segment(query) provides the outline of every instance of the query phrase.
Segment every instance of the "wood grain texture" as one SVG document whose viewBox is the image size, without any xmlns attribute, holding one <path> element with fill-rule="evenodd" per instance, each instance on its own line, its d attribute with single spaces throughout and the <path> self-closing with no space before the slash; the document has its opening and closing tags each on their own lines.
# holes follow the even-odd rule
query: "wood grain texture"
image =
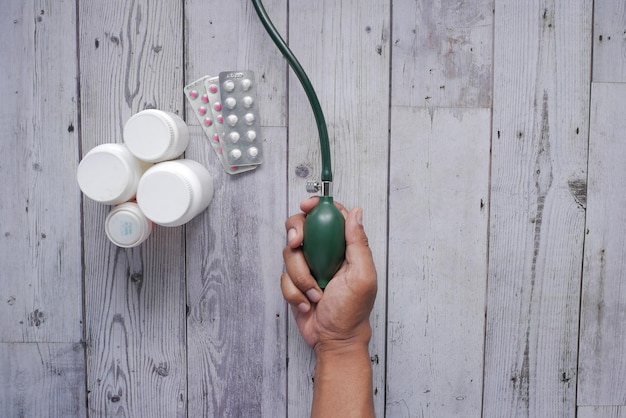
<svg viewBox="0 0 626 418">
<path fill-rule="evenodd" d="M 75 172 L 78 163 L 76 57 L 76 35 L 74 29 L 77 20 L 74 2 L 64 1 L 52 3 L 40 1 L 24 3 L 11 1 L 3 9 L 0 27 L 0 51 L 2 55 L 0 85 L 0 139 L 0 276 L 2 283 L 0 310 L 0 342 L 79 342 L 82 336 L 81 319 L 82 314 L 80 232 L 80 195 L 76 187 Z"/>
<path fill-rule="evenodd" d="M 490 417 L 575 416 L 575 411 L 579 301 L 585 214 L 591 30 L 591 1 L 558 1 L 534 2 L 495 1 L 494 86 L 487 326 L 485 360 L 484 415 Z"/>
<path fill-rule="evenodd" d="M 309 416 L 316 357 L 302 341 L 279 291 L 285 219 L 306 196 L 305 181 L 320 177 L 319 144 L 310 106 L 300 85 L 255 16 L 250 1 L 185 0 L 31 1 L 7 0 L 0 15 L 0 285 L 0 417 L 128 416 L 169 417 L 229 416 L 298 417 Z M 361 2 L 265 0 L 265 7 L 307 71 L 322 103 L 330 131 L 337 201 L 364 207 L 364 222 L 379 272 L 379 292 L 372 320 L 374 331 L 371 347 L 377 417 L 440 416 L 626 418 L 624 268 L 625 178 L 626 6 L 623 0 L 510 0 Z M 74 177 L 80 157 L 97 144 L 122 141 L 123 124 L 134 112 L 153 107 L 178 113 L 188 120 L 192 137 L 187 156 L 206 164 L 215 179 L 216 196 L 209 209 L 183 228 L 156 228 L 149 240 L 137 249 L 121 250 L 107 241 L 103 223 L 110 208 L 82 198 Z M 258 170 L 238 177 L 223 173 L 184 99 L 182 86 L 202 76 L 236 68 L 256 71 L 266 160 Z"/>
<path fill-rule="evenodd" d="M 285 121 L 286 71 L 284 61 L 265 33 L 250 2 L 210 4 L 204 1 L 187 1 L 185 8 L 187 33 L 186 54 L 186 83 L 206 75 L 216 76 L 222 71 L 253 69 L 258 87 L 257 100 L 261 114 L 264 160 L 260 167 L 250 172 L 231 176 L 222 170 L 190 107 L 186 118 L 192 129 L 192 143 L 186 155 L 208 164 L 215 176 L 215 195 L 207 213 L 189 223 L 187 229 L 188 354 L 189 416 L 225 417 L 286 416 L 286 311 L 279 284 L 282 267 L 282 249 L 285 243 L 287 146 Z M 266 1 L 266 7 L 277 27 L 283 29 L 286 25 L 286 1 Z"/>
<path fill-rule="evenodd" d="M 290 4 L 289 43 L 312 82 L 324 112 L 329 131 L 334 181 L 334 198 L 349 208 L 359 206 L 363 208 L 365 229 L 378 271 L 378 296 L 371 318 L 373 333 L 369 351 L 372 358 L 375 409 L 379 417 L 384 414 L 385 323 L 387 212 L 388 109 L 390 12 L 388 3 L 372 1 L 326 1 Z M 298 213 L 300 201 L 307 197 L 305 186 L 307 180 L 320 180 L 321 163 L 318 137 L 310 105 L 296 77 L 290 71 L 289 92 L 289 214 Z M 289 369 L 288 408 L 290 416 L 308 416 L 312 398 L 314 356 L 302 340 L 293 321 L 289 323 Z"/>
<path fill-rule="evenodd" d="M 470 2 L 459 2 L 455 0 L 441 0 L 424 2 L 401 0 L 393 1 L 393 59 L 392 96 L 394 105 L 426 107 L 476 107 L 483 108 L 491 106 L 493 11 L 493 0 L 477 0 Z"/>
<path fill-rule="evenodd" d="M 0 369 L 2 373 L 2 379 L 0 383 L 0 411 L 4 417 L 76 417 L 86 416 L 84 353 L 83 345 L 79 343 L 0 343 Z"/>
<path fill-rule="evenodd" d="M 90 416 L 157 416 L 170 417 L 186 415 L 186 372 L 184 228 L 157 227 L 147 242 L 138 248 L 127 250 L 118 248 L 108 241 L 104 232 L 104 219 L 110 208 L 84 199 L 84 242 L 88 404 Z M 116 1 L 103 3 L 81 3 L 80 14 L 81 110 L 83 151 L 88 150 L 100 143 L 121 142 L 124 123 L 133 114 L 145 108 L 155 108 L 181 114 L 183 109 L 182 38 L 182 6 L 180 2 Z"/>
<path fill-rule="evenodd" d="M 609 1 L 594 1 L 594 20 L 593 28 L 594 32 L 593 41 L 593 82 L 626 82 L 626 3 L 617 0 Z"/>
<path fill-rule="evenodd" d="M 625 160 L 626 156 L 626 84 L 593 83 L 592 93 L 591 124 L 589 151 L 589 177 L 587 219 L 587 231 L 585 246 L 579 370 L 578 401 L 579 405 L 626 405 L 626 389 L 623 384 L 616 384 L 626 379 L 626 298 L 624 286 L 624 278 L 626 274 L 626 262 L 624 255 L 626 226 L 626 198 L 618 181 L 626 176 Z"/>
<path fill-rule="evenodd" d="M 276 157 L 275 162 L 265 161 L 263 166 L 251 172 L 232 177 L 225 173 L 218 175 L 216 194 L 207 215 L 191 222 L 188 227 L 187 254 L 188 289 L 188 350 L 189 416 L 284 416 L 286 407 L 286 315 L 278 281 L 282 268 L 281 250 L 284 244 L 284 210 L 278 210 L 272 205 L 279 201 L 285 201 L 284 187 L 285 153 L 285 128 L 263 128 L 265 155 Z"/>
<path fill-rule="evenodd" d="M 388 348 L 387 393 L 387 415 L 395 417 L 480 417 L 482 398 L 482 386 L 485 294 L 487 273 L 487 243 L 490 109 L 435 109 L 392 107 L 392 136 L 390 166 L 389 230 Z"/>
<path fill-rule="evenodd" d="M 580 406 L 578 410 L 577 418 L 626 418 L 626 408 L 618 406 Z"/>
</svg>

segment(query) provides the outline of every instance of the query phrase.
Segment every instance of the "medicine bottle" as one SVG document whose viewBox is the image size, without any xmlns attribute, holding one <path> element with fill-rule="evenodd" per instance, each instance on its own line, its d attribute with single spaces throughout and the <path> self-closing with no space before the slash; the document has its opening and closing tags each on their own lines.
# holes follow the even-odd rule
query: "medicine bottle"
<svg viewBox="0 0 626 418">
<path fill-rule="evenodd" d="M 77 171 L 77 181 L 82 192 L 91 199 L 100 203 L 113 205 L 125 202 L 131 199 L 135 196 L 140 177 L 152 165 L 136 158 L 124 144 L 113 143 L 115 144 L 103 144 L 95 147 L 86 154 L 79 164 Z"/>
<path fill-rule="evenodd" d="M 137 246 L 146 240 L 152 232 L 153 223 L 147 219 L 135 202 L 126 202 L 113 208 L 106 218 L 105 223 L 105 231 L 108 238 L 116 245 L 120 247 L 128 248 Z"/>
<path fill-rule="evenodd" d="M 213 181 L 211 175 L 203 165 L 195 161 L 187 159 L 162 162 L 151 167 L 142 177 L 138 186 L 137 195 L 137 202 L 140 208 L 147 218 L 159 225 L 166 226 L 179 226 L 189 221 L 208 207 L 213 195 Z"/>
<path fill-rule="evenodd" d="M 159 162 L 178 158 L 186 149 L 189 142 L 189 135 L 188 128 L 184 121 L 176 114 L 155 109 L 147 109 L 133 115 L 125 124 L 123 135 L 124 142 L 132 153 L 141 160 L 149 162 Z"/>
</svg>

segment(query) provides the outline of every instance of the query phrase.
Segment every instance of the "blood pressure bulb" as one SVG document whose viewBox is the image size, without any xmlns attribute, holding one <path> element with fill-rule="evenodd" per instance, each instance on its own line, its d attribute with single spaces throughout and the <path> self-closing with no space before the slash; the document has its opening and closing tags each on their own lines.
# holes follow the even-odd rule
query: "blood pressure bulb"
<svg viewBox="0 0 626 418">
<path fill-rule="evenodd" d="M 343 215 L 335 205 L 331 196 L 321 196 L 319 202 L 306 217 L 304 226 L 303 249 L 304 255 L 312 274 L 322 289 L 326 287 L 342 264 L 345 257 L 346 242 L 345 237 L 345 220 Z"/>
</svg>

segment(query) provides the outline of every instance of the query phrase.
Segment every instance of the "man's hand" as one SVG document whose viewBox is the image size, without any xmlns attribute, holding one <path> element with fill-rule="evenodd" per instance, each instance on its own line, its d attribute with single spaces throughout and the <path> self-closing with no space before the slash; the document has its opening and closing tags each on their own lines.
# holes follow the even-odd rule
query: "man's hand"
<svg viewBox="0 0 626 418">
<path fill-rule="evenodd" d="M 345 236 L 346 240 L 346 256 L 344 262 L 323 293 L 312 276 L 301 250 L 303 238 L 303 227 L 306 214 L 317 204 L 318 199 L 312 198 L 301 202 L 302 213 L 290 217 L 285 223 L 288 236 L 288 243 L 283 252 L 286 268 L 281 279 L 281 286 L 284 297 L 293 309 L 294 317 L 305 342 L 316 350 L 332 348 L 336 345 L 343 345 L 355 342 L 368 342 L 371 334 L 369 316 L 373 306 L 377 289 L 376 272 L 367 238 L 362 225 L 362 209 L 354 208 L 348 213 L 341 204 L 335 203 L 346 218 Z"/>
<path fill-rule="evenodd" d="M 346 246 L 345 261 L 323 293 L 312 276 L 301 249 L 305 216 L 317 204 L 318 199 L 312 198 L 301 203 L 302 213 L 290 217 L 286 222 L 288 244 L 283 252 L 286 270 L 281 277 L 281 288 L 285 299 L 291 306 L 298 327 L 306 343 L 314 348 L 317 359 L 311 417 L 352 417 L 365 418 L 374 416 L 371 361 L 368 352 L 368 344 L 372 333 L 369 318 L 375 299 L 377 288 L 377 276 L 367 238 L 362 225 L 362 209 L 354 208 L 348 213 L 342 205 L 335 203 L 346 218 L 345 230 Z"/>
</svg>

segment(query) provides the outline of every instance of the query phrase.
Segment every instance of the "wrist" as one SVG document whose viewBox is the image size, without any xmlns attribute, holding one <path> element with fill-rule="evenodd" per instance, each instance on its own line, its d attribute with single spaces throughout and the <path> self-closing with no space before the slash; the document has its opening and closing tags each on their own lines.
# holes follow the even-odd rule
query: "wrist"
<svg viewBox="0 0 626 418">
<path fill-rule="evenodd" d="M 365 321 L 355 329 L 355 332 L 350 335 L 339 338 L 323 338 L 313 347 L 317 358 L 319 359 L 319 357 L 350 355 L 367 352 L 372 333 L 371 327 L 369 321 Z"/>
<path fill-rule="evenodd" d="M 327 340 L 315 345 L 316 360 L 314 384 L 313 406 L 311 412 L 311 417 L 327 417 L 332 416 L 365 418 L 366 417 L 374 417 L 372 369 L 368 345 L 371 328 L 367 322 L 368 334 L 359 333 L 352 337 L 338 340 Z"/>
</svg>

